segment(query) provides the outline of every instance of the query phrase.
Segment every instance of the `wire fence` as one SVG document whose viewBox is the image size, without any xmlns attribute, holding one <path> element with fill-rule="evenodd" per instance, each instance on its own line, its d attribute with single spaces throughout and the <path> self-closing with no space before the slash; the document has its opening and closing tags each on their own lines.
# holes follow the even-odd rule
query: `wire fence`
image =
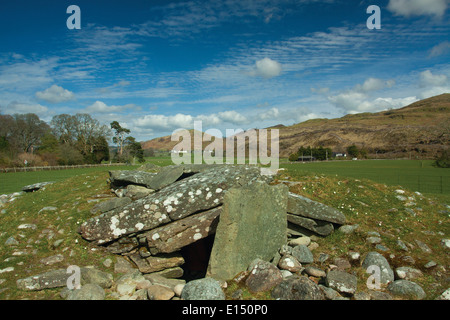
<svg viewBox="0 0 450 320">
<path fill-rule="evenodd" d="M 384 183 L 390 185 L 398 185 L 413 191 L 417 191 L 423 193 L 446 194 L 450 194 L 450 180 L 448 176 L 438 175 L 418 175 L 394 174 L 388 177 L 384 176 L 380 178 L 380 175 L 374 174 L 369 174 L 359 173 L 358 176 L 360 178 L 364 178 L 372 180 L 377 182 Z"/>
<path fill-rule="evenodd" d="M 5 171 L 0 172 L 0 195 L 4 194 L 8 194 L 22 190 L 23 186 L 34 184 L 40 182 L 53 182 L 62 181 L 75 176 L 111 170 L 128 170 L 133 167 L 127 164 L 113 163 L 112 164 L 92 165 L 57 166 L 47 167 L 10 168 L 7 171 L 3 169 Z"/>
<path fill-rule="evenodd" d="M 52 166 L 47 166 L 25 167 L 20 167 L 4 168 L 0 168 L 0 173 L 19 172 L 25 172 L 42 171 L 63 170 L 81 168 L 91 168 L 95 167 L 112 166 L 123 166 L 127 164 L 123 163 L 111 163 L 109 164 L 94 164 L 74 165 Z"/>
</svg>

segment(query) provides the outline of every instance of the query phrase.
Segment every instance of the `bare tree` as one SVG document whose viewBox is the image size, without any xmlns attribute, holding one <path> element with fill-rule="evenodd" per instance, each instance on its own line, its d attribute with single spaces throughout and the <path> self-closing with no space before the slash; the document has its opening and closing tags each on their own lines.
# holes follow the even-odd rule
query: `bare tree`
<svg viewBox="0 0 450 320">
<path fill-rule="evenodd" d="M 18 144 L 18 147 L 25 152 L 32 153 L 34 146 L 40 144 L 40 139 L 46 132 L 50 130 L 50 127 L 35 114 L 33 113 L 26 114 L 14 114 L 15 126 L 13 132 Z"/>
<path fill-rule="evenodd" d="M 98 137 L 110 137 L 111 133 L 110 129 L 105 125 L 101 125 L 99 121 L 93 118 L 88 114 L 75 114 L 75 120 L 77 143 L 80 147 L 80 151 L 85 155 L 93 153 L 96 146 L 94 141 L 98 141 Z"/>
<path fill-rule="evenodd" d="M 53 117 L 50 123 L 52 127 L 52 131 L 59 141 L 63 143 L 74 144 L 76 140 L 76 120 L 74 116 L 66 114 L 61 114 Z"/>
</svg>

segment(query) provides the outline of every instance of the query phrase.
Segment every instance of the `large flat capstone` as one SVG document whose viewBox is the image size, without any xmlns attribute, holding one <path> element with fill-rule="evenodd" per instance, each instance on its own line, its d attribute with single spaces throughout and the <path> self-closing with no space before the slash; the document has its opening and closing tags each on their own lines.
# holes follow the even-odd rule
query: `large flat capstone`
<svg viewBox="0 0 450 320">
<path fill-rule="evenodd" d="M 104 213 L 88 220 L 81 225 L 80 232 L 83 238 L 93 241 L 97 244 L 104 244 L 133 233 L 142 232 L 153 229 L 161 225 L 204 211 L 214 208 L 222 204 L 224 195 L 229 188 L 244 186 L 261 179 L 260 168 L 255 166 L 228 165 L 226 166 L 215 166 L 209 169 L 201 166 L 201 172 L 177 181 L 156 192 L 122 207 Z M 184 174 L 189 170 L 183 169 Z"/>
</svg>

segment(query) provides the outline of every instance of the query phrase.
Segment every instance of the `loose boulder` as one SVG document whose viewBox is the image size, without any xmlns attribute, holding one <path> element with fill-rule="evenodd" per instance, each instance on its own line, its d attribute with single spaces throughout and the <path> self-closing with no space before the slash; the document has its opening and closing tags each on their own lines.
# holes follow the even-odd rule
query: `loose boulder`
<svg viewBox="0 0 450 320">
<path fill-rule="evenodd" d="M 299 276 L 292 276 L 282 281 L 272 290 L 271 295 L 274 299 L 283 300 L 325 300 L 325 297 L 322 291 L 316 283 L 309 279 L 305 277 Z"/>
<path fill-rule="evenodd" d="M 214 279 L 210 278 L 201 278 L 203 279 L 194 280 L 189 282 L 184 286 L 181 294 L 181 298 L 185 300 L 225 300 L 225 295 L 218 281 Z"/>
<path fill-rule="evenodd" d="M 394 273 L 385 257 L 380 254 L 381 253 L 376 252 L 372 251 L 374 252 L 369 252 L 362 263 L 362 267 L 367 270 L 368 268 L 372 266 L 376 266 L 380 268 L 380 283 L 382 284 L 386 284 L 390 282 L 394 281 Z"/>
<path fill-rule="evenodd" d="M 357 280 L 356 276 L 340 270 L 330 270 L 325 278 L 327 286 L 341 293 L 345 294 L 352 295 L 356 292 L 357 286 Z"/>
<path fill-rule="evenodd" d="M 388 289 L 393 295 L 402 297 L 408 299 L 423 300 L 426 296 L 426 295 L 423 289 L 417 284 L 411 281 L 405 280 L 396 280 L 388 285 Z"/>
<path fill-rule="evenodd" d="M 249 275 L 246 280 L 246 285 L 251 291 L 255 292 L 259 292 L 266 291 L 270 290 L 282 281 L 282 275 L 279 269 L 274 265 L 269 262 L 259 259 L 258 258 L 256 263 L 252 263 L 253 265 Z"/>
</svg>

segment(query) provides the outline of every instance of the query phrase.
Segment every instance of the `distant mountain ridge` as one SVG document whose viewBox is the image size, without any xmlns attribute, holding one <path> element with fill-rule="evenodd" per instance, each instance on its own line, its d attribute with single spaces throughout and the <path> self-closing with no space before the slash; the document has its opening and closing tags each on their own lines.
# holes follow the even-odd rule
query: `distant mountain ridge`
<svg viewBox="0 0 450 320">
<path fill-rule="evenodd" d="M 343 152 L 349 146 L 354 144 L 366 150 L 369 155 L 381 158 L 408 157 L 432 158 L 440 151 L 450 146 L 450 92 L 433 97 L 418 101 L 402 108 L 373 113 L 365 113 L 353 114 L 334 119 L 314 119 L 289 126 L 279 125 L 273 126 L 267 129 L 278 129 L 280 136 L 279 144 L 280 148 L 280 156 L 286 157 L 295 152 L 302 146 L 307 147 L 317 147 L 322 146 L 331 149 L 336 152 Z M 156 150 L 171 150 L 178 142 L 171 142 L 171 135 L 142 142 L 143 149 L 152 148 Z M 207 145 L 211 142 L 204 142 L 203 146 Z"/>
</svg>

